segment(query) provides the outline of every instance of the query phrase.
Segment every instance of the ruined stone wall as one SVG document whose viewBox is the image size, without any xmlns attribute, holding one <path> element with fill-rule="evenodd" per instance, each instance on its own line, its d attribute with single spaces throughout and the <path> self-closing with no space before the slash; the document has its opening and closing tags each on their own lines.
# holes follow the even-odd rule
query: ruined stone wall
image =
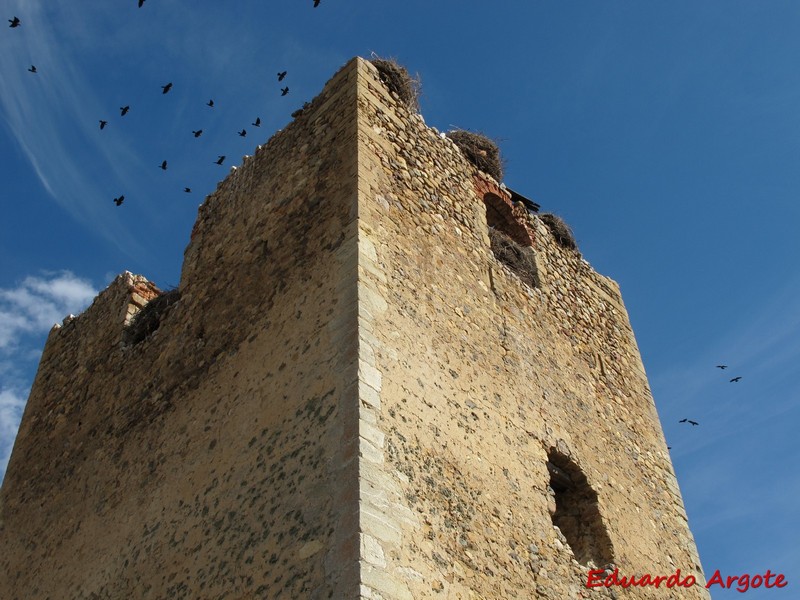
<svg viewBox="0 0 800 600">
<path fill-rule="evenodd" d="M 161 315 L 158 328 L 139 344 L 125 343 L 124 323 L 158 291 L 143 279 L 125 273 L 106 289 L 86 312 L 50 333 L 0 495 L 0 597 L 6 599 L 53 598 L 353 598 L 357 589 L 357 470 L 356 207 L 356 105 L 354 71 L 344 68 L 300 117 L 243 162 L 202 205 L 185 257 L 177 302 Z"/>
<path fill-rule="evenodd" d="M 616 283 L 593 272 L 576 252 L 559 247 L 542 222 L 524 212 L 497 183 L 476 172 L 454 145 L 405 109 L 380 81 L 373 66 L 357 58 L 342 69 L 303 113 L 232 173 L 201 206 L 173 301 L 154 316 L 159 290 L 142 278 L 124 273 L 83 314 L 50 333 L 0 496 L 0 598 L 436 598 L 708 598 L 704 590 L 587 590 L 587 571 L 613 563 L 626 575 L 700 574 L 697 556 L 636 345 Z M 491 253 L 483 194 L 493 194 L 496 224 L 520 218 L 515 234 L 535 251 L 539 286 L 525 284 Z M 151 324 L 142 340 L 129 334 L 141 309 Z"/>
<path fill-rule="evenodd" d="M 533 233 L 541 286 L 531 289 L 494 257 L 490 249 L 484 201 L 475 191 L 488 186 L 454 145 L 400 105 L 376 77 L 371 65 L 363 64 L 359 100 L 360 179 L 359 222 L 361 321 L 360 358 L 377 394 L 362 410 L 374 424 L 361 467 L 362 518 L 365 597 L 375 598 L 578 598 L 582 597 L 707 598 L 706 590 L 621 589 L 594 591 L 585 588 L 589 568 L 607 566 L 591 562 L 582 551 L 594 545 L 597 555 L 629 575 L 671 575 L 677 568 L 704 581 L 636 344 L 615 282 L 595 273 L 576 252 L 559 247 L 545 226 L 532 215 L 524 225 Z M 599 513 L 603 531 L 584 532 L 570 542 L 551 519 L 554 492 L 549 486 L 548 457 L 559 457 L 584 484 L 588 512 Z"/>
</svg>

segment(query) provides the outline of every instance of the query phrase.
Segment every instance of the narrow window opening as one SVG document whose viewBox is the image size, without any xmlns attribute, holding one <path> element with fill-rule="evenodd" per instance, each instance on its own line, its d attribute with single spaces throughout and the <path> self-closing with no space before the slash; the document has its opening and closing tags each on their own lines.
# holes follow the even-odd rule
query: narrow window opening
<svg viewBox="0 0 800 600">
<path fill-rule="evenodd" d="M 613 548 L 601 516 L 596 492 L 592 489 L 582 471 L 570 458 L 552 449 L 548 455 L 547 467 L 550 475 L 549 491 L 554 501 L 550 503 L 551 520 L 564 536 L 577 561 L 584 566 L 603 566 L 613 562 Z"/>
</svg>

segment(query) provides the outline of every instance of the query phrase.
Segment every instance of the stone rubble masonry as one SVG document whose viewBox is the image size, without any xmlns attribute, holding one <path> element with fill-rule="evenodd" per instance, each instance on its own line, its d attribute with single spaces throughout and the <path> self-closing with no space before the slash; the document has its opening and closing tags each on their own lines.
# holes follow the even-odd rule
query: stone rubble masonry
<svg viewBox="0 0 800 600">
<path fill-rule="evenodd" d="M 616 283 L 594 272 L 578 253 L 561 248 L 540 221 L 512 203 L 504 189 L 465 160 L 459 150 L 385 88 L 370 62 L 353 58 L 299 116 L 229 175 L 201 206 L 184 259 L 179 298 L 144 342 L 125 344 L 124 326 L 159 290 L 142 277 L 123 273 L 80 315 L 53 329 L 47 341 L 0 494 L 0 598 L 316 598 L 388 600 L 422 598 L 709 598 L 705 590 L 586 589 L 588 568 L 575 559 L 567 538 L 551 521 L 547 453 L 556 451 L 576 464 L 597 496 L 597 508 L 621 574 L 670 575 L 677 569 L 705 581 L 632 330 Z M 495 209 L 535 252 L 541 287 L 530 288 L 494 257 L 490 248 L 484 195 L 492 195 Z"/>
</svg>

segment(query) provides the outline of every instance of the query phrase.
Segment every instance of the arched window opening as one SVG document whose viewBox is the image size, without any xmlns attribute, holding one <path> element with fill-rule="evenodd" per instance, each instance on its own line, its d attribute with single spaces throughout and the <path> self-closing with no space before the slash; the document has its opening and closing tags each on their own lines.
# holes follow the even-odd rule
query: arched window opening
<svg viewBox="0 0 800 600">
<path fill-rule="evenodd" d="M 529 234 L 520 222 L 519 223 L 513 213 L 511 206 L 498 196 L 492 193 L 487 193 L 483 196 L 486 207 L 487 226 L 491 229 L 493 228 L 500 231 L 510 238 L 519 245 L 523 247 L 529 247 L 531 243 Z"/>
<path fill-rule="evenodd" d="M 486 215 L 491 248 L 495 258 L 507 266 L 525 283 L 531 287 L 538 287 L 540 283 L 534 250 L 530 247 L 531 242 L 529 234 L 523 226 L 515 217 L 510 206 L 499 197 L 491 193 L 487 193 L 484 197 L 486 208 Z"/>
<path fill-rule="evenodd" d="M 578 466 L 568 457 L 553 449 L 548 454 L 547 466 L 550 476 L 549 490 L 554 498 L 554 507 L 551 501 L 550 509 L 552 521 L 564 536 L 577 561 L 584 566 L 600 567 L 613 562 L 613 548 L 599 510 L 597 495 Z"/>
</svg>

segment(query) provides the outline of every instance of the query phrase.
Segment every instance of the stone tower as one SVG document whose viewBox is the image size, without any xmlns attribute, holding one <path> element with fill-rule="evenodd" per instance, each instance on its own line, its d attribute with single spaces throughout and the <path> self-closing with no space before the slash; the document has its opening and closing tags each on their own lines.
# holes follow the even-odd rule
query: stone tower
<svg viewBox="0 0 800 600">
<path fill-rule="evenodd" d="M 384 86 L 374 65 L 356 58 L 343 67 L 296 119 L 236 169 L 200 207 L 177 290 L 163 293 L 142 277 L 123 273 L 81 314 L 54 328 L 47 341 L 0 496 L 0 597 L 9 599 L 384 598 L 706 598 L 699 561 L 640 357 L 617 286 L 557 240 L 542 219 L 524 210 L 513 193 L 470 165 L 453 142 L 429 128 Z M 619 576 L 692 575 L 699 583 L 690 589 L 586 587 L 592 571 L 617 568 Z M 525 276 L 509 254 L 529 261 Z"/>
</svg>

